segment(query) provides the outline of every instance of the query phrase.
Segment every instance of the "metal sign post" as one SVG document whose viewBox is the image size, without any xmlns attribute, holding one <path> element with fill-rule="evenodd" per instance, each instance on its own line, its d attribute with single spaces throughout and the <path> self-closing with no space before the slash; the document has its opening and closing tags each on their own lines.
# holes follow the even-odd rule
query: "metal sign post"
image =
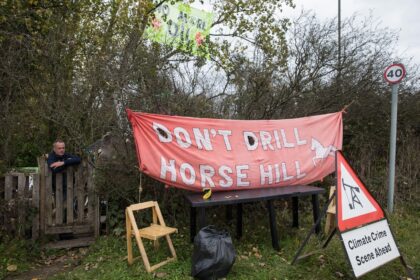
<svg viewBox="0 0 420 280">
<path fill-rule="evenodd" d="M 387 82 L 392 85 L 391 125 L 390 138 L 390 143 L 389 166 L 389 174 L 388 205 L 387 203 L 389 213 L 393 212 L 394 193 L 395 175 L 396 142 L 397 120 L 398 96 L 398 92 L 399 84 L 404 77 L 406 73 L 405 69 L 403 64 L 395 63 L 386 68 L 384 73 L 384 77 Z"/>
</svg>

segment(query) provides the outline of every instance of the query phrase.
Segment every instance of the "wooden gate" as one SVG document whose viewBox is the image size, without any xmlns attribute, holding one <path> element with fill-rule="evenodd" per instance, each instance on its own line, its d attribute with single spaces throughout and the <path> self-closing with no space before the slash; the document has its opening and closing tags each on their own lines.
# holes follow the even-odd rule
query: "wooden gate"
<svg viewBox="0 0 420 280">
<path fill-rule="evenodd" d="M 40 170 L 40 235 L 61 234 L 70 233 L 76 236 L 95 237 L 99 236 L 99 201 L 98 197 L 95 193 L 93 178 L 94 169 L 85 159 L 78 165 L 67 167 L 64 172 L 53 174 L 47 164 L 45 157 L 39 157 L 38 162 Z"/>
</svg>

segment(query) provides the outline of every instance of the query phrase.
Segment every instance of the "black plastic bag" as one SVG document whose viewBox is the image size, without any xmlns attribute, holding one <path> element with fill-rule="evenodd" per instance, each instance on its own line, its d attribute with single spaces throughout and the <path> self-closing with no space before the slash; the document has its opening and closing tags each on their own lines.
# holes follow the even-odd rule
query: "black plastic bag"
<svg viewBox="0 0 420 280">
<path fill-rule="evenodd" d="M 236 255 L 231 238 L 226 230 L 217 230 L 214 226 L 210 225 L 201 229 L 195 237 L 194 240 L 194 248 L 192 258 L 192 276 L 199 279 L 206 280 L 211 280 L 226 277 L 235 261 Z"/>
</svg>

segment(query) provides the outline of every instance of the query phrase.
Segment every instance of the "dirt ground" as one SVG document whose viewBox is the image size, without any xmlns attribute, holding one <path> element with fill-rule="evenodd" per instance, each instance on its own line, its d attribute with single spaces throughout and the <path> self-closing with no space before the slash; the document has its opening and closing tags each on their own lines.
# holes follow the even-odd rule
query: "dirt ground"
<svg viewBox="0 0 420 280">
<path fill-rule="evenodd" d="M 85 248 L 80 248 L 78 249 L 74 249 L 68 250 L 59 256 L 55 255 L 47 256 L 41 253 L 40 259 L 35 265 L 31 267 L 28 271 L 21 273 L 12 274 L 6 277 L 5 280 L 28 280 L 26 279 L 35 280 L 41 280 L 46 279 L 59 273 L 69 271 L 80 265 L 82 257 L 86 255 L 87 249 Z"/>
</svg>

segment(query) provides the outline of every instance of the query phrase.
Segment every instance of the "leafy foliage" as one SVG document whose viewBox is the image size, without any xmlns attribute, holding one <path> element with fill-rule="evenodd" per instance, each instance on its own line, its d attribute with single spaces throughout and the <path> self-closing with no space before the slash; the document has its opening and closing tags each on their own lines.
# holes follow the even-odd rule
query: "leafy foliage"
<svg viewBox="0 0 420 280">
<path fill-rule="evenodd" d="M 19 1 L 0 1 L 0 119 L 0 172 L 8 167 L 36 165 L 36 157 L 49 151 L 54 138 L 64 138 L 69 151 L 82 155 L 86 147 L 109 132 L 116 137 L 121 148 L 114 151 L 114 158 L 97 162 L 97 186 L 100 193 L 114 203 L 112 209 L 121 209 L 126 205 L 138 200 L 139 178 L 136 159 L 129 126 L 124 111 L 126 107 L 148 112 L 194 116 L 242 119 L 290 118 L 337 111 L 350 104 L 344 119 L 344 150 L 362 177 L 381 198 L 385 198 L 390 107 L 388 88 L 382 79 L 382 70 L 390 62 L 397 37 L 391 30 L 379 28 L 375 20 L 352 17 L 343 21 L 343 49 L 341 66 L 337 67 L 336 25 L 334 20 L 321 23 L 312 13 L 304 13 L 293 21 L 283 18 L 281 12 L 283 6 L 294 6 L 291 0 L 246 1 L 240 0 L 217 0 L 212 4 L 216 19 L 208 41 L 210 58 L 195 57 L 179 48 L 150 42 L 144 38 L 144 31 L 156 8 L 164 2 L 124 0 L 102 1 L 57 1 L 43 0 Z M 408 76 L 401 85 L 400 104 L 397 178 L 400 186 L 397 190 L 398 202 L 418 200 L 420 190 L 417 184 L 420 175 L 418 162 L 419 140 L 419 85 L 416 79 L 417 67 L 402 59 L 408 69 Z M 142 197 L 147 198 L 158 198 L 175 213 L 182 213 L 182 205 L 168 197 L 168 192 L 158 183 L 144 178 Z"/>
</svg>

